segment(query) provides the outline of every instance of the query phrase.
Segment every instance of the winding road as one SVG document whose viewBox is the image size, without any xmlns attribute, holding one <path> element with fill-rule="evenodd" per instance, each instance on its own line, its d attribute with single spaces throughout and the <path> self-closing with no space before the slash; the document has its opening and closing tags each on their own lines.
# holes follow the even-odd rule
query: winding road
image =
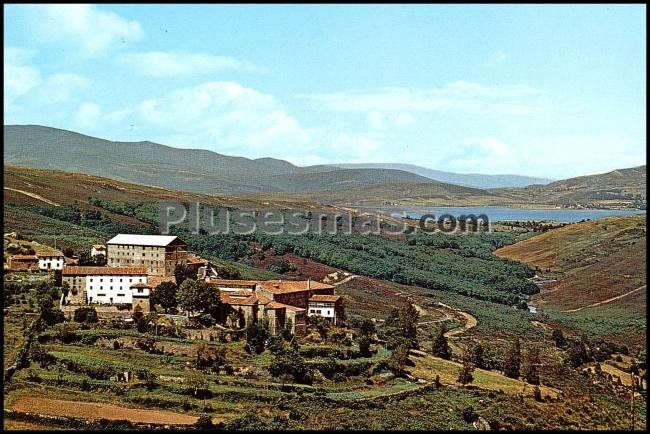
<svg viewBox="0 0 650 434">
<path fill-rule="evenodd" d="M 571 313 L 581 311 L 581 310 L 602 305 L 618 300 L 638 291 L 646 288 L 646 285 L 643 285 L 626 293 L 598 302 L 582 307 L 574 309 L 560 311 L 563 313 Z"/>
</svg>

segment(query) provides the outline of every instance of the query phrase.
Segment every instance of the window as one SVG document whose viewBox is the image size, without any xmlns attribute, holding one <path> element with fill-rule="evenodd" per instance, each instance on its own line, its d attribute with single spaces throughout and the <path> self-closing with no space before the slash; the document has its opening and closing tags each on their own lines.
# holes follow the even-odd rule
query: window
<svg viewBox="0 0 650 434">
<path fill-rule="evenodd" d="M 123 280 L 121 277 L 119 281 L 122 282 Z"/>
<path fill-rule="evenodd" d="M 110 280 L 111 284 L 113 281 L 112 277 Z"/>
<path fill-rule="evenodd" d="M 113 290 L 113 286 L 110 286 L 110 290 Z"/>
<path fill-rule="evenodd" d="M 107 295 L 103 293 L 98 293 L 97 296 L 100 297 L 104 297 Z"/>
<path fill-rule="evenodd" d="M 88 280 L 91 282 L 93 282 L 93 279 L 91 278 Z"/>
<path fill-rule="evenodd" d="M 117 297 L 125 297 L 125 294 L 121 293 L 119 293 L 118 292 Z"/>
<path fill-rule="evenodd" d="M 100 278 L 100 282 L 103 282 L 103 278 Z"/>
</svg>

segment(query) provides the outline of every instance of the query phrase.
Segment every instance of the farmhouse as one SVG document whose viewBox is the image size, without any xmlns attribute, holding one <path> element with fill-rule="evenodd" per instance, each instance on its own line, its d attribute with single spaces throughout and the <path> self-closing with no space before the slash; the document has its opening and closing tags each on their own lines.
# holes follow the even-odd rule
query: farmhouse
<svg viewBox="0 0 650 434">
<path fill-rule="evenodd" d="M 148 278 L 146 269 L 142 267 L 102 267 L 72 266 L 64 268 L 62 275 L 63 282 L 68 284 L 70 291 L 67 297 L 63 299 L 64 304 L 134 304 L 134 297 L 137 299 L 149 296 Z"/>
<path fill-rule="evenodd" d="M 311 298 L 317 295 L 334 297 L 334 286 L 319 282 L 305 281 L 286 281 L 280 280 L 258 281 L 213 279 L 207 282 L 217 287 L 220 292 L 221 300 L 244 318 L 246 322 L 251 320 L 256 321 L 266 316 L 269 320 L 270 329 L 271 333 L 275 334 L 281 331 L 290 320 L 292 332 L 299 337 L 306 333 L 307 321 L 307 309 Z M 341 300 L 338 296 L 339 322 L 343 317 Z M 335 317 L 332 313 L 332 321 Z M 334 309 L 335 302 L 331 308 Z"/>
<path fill-rule="evenodd" d="M 34 271 L 39 269 L 39 258 L 35 255 L 21 255 L 19 254 L 8 257 L 7 261 L 8 269 L 12 271 L 29 271 L 34 270 Z"/>
<path fill-rule="evenodd" d="M 144 267 L 148 275 L 163 276 L 173 276 L 177 266 L 187 265 L 187 244 L 175 236 L 119 234 L 106 243 L 107 249 L 107 266 L 112 267 Z"/>
<path fill-rule="evenodd" d="M 64 266 L 65 259 L 63 253 L 57 250 L 51 251 L 45 251 L 37 253 L 38 263 L 38 269 L 48 271 L 53 270 L 63 270 Z"/>
<path fill-rule="evenodd" d="M 106 256 L 107 254 L 106 246 L 101 244 L 96 244 L 98 245 L 93 245 L 91 251 L 91 257 L 96 257 L 94 256 L 102 255 Z"/>
<path fill-rule="evenodd" d="M 309 315 L 319 315 L 329 320 L 335 325 L 341 325 L 343 318 L 342 297 L 335 295 L 327 295 L 315 294 L 309 300 L 309 307 L 308 311 Z"/>
</svg>

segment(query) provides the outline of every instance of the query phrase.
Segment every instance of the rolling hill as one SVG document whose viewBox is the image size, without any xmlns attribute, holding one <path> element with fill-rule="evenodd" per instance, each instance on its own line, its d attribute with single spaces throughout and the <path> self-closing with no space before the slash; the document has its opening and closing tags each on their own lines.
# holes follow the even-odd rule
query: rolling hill
<svg viewBox="0 0 650 434">
<path fill-rule="evenodd" d="M 229 156 L 206 150 L 180 149 L 150 142 L 115 142 L 92 137 L 65 130 L 33 125 L 4 125 L 4 157 L 7 164 L 84 173 L 130 182 L 167 188 L 205 193 L 236 194 L 272 191 L 279 192 L 302 192 L 354 187 L 376 184 L 394 183 L 433 182 L 429 179 L 409 172 L 397 170 L 367 169 L 347 170 L 329 166 L 298 167 L 286 161 L 270 158 L 253 159 Z"/>
<path fill-rule="evenodd" d="M 495 189 L 489 190 L 496 195 L 506 197 L 511 201 L 519 203 L 533 203 L 568 206 L 610 207 L 645 207 L 646 197 L 646 165 L 636 167 L 611 171 L 606 173 L 578 177 L 552 182 L 546 185 L 533 185 L 523 188 L 515 188 Z"/>
<path fill-rule="evenodd" d="M 532 299 L 532 303 L 553 320 L 573 328 L 608 336 L 629 345 L 645 344 L 646 280 L 646 216 L 630 216 L 626 217 L 614 217 L 577 223 L 554 229 L 511 245 L 500 248 L 493 253 L 497 256 L 516 260 L 535 266 L 540 277 L 556 277 L 558 281 L 542 285 L 542 291 Z"/>
<path fill-rule="evenodd" d="M 492 188 L 523 187 L 534 184 L 546 184 L 552 181 L 551 179 L 507 174 L 490 175 L 473 173 L 463 174 L 437 170 L 410 164 L 386 163 L 360 163 L 358 164 L 333 164 L 337 167 L 350 169 L 359 168 L 372 168 L 400 170 L 407 171 L 427 178 L 445 183 L 454 184 L 462 186 L 479 188 L 483 189 Z"/>
<path fill-rule="evenodd" d="M 644 208 L 646 200 L 646 166 L 551 182 L 546 185 L 537 184 L 524 187 L 481 189 L 468 184 L 487 185 L 539 182 L 547 181 L 536 178 L 505 175 L 484 176 L 475 174 L 463 175 L 431 170 L 417 166 L 396 164 L 338 165 L 343 167 L 320 165 L 301 167 L 273 158 L 252 159 L 229 156 L 206 150 L 175 148 L 150 142 L 115 142 L 54 128 L 32 125 L 5 125 L 4 130 L 4 157 L 7 164 L 90 174 L 118 180 L 176 190 L 225 195 L 242 195 L 271 197 L 277 200 L 302 200 L 333 204 L 356 205 L 382 205 L 387 204 L 441 206 L 446 205 L 544 207 Z M 445 182 L 435 181 L 432 177 L 449 179 Z"/>
</svg>

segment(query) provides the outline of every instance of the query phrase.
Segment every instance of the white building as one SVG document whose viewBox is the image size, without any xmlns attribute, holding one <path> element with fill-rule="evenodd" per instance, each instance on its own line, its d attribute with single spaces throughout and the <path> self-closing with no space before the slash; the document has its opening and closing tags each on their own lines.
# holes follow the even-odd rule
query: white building
<svg viewBox="0 0 650 434">
<path fill-rule="evenodd" d="M 148 297 L 149 293 L 147 273 L 145 267 L 98 267 L 73 266 L 64 268 L 63 275 L 63 282 L 68 283 L 72 296 L 68 300 L 76 300 L 90 304 L 110 304 L 133 303 L 133 296 Z"/>
<path fill-rule="evenodd" d="M 106 256 L 107 254 L 106 246 L 104 245 L 98 244 L 100 245 L 93 245 L 91 251 L 91 257 L 94 257 L 98 255 L 102 255 Z"/>
<path fill-rule="evenodd" d="M 315 315 L 324 317 L 336 325 L 342 324 L 343 316 L 342 298 L 337 295 L 326 295 L 316 294 L 309 297 L 308 308 L 308 316 Z"/>
<path fill-rule="evenodd" d="M 37 254 L 39 265 L 39 270 L 43 270 L 47 271 L 54 270 L 63 270 L 64 266 L 64 256 L 62 252 L 58 251 L 51 251 L 53 252 L 41 253 Z"/>
</svg>

